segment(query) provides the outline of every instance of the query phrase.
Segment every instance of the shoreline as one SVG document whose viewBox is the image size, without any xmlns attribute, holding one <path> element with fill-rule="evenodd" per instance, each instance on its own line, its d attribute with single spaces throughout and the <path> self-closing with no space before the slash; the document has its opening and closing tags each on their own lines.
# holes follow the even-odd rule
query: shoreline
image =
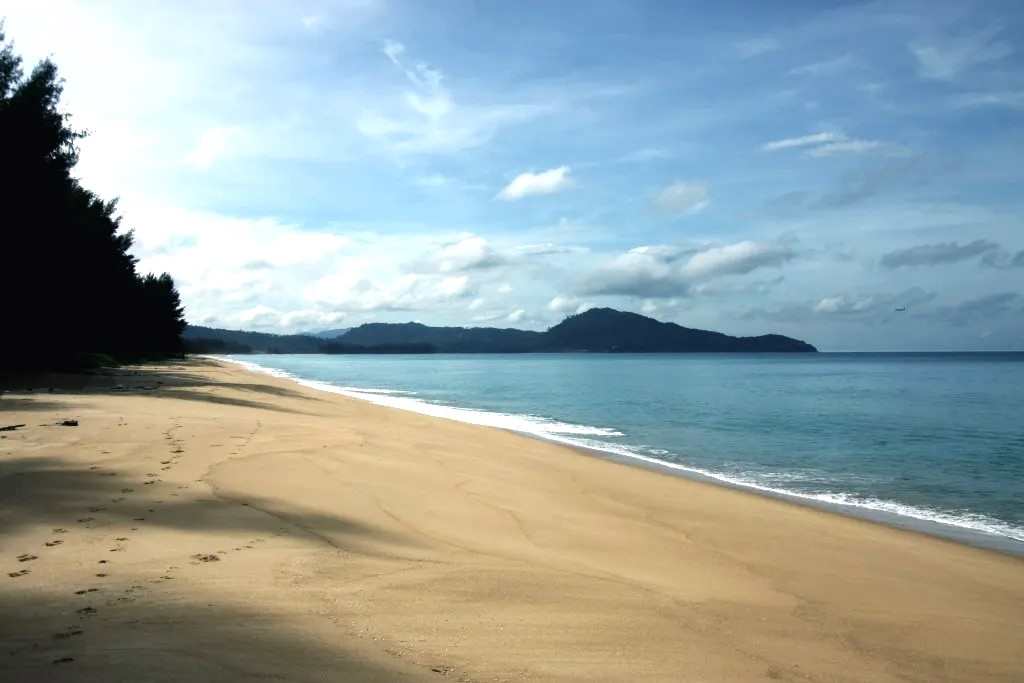
<svg viewBox="0 0 1024 683">
<path fill-rule="evenodd" d="M 697 482 L 739 491 L 825 512 L 964 545 L 997 552 L 1016 557 L 1024 557 L 1024 540 L 1006 534 L 925 516 L 929 511 L 906 506 L 911 512 L 899 512 L 857 503 L 821 499 L 813 495 L 734 480 L 727 476 L 637 453 L 629 453 L 578 443 L 572 439 L 501 426 L 477 423 L 450 415 L 441 415 L 374 399 L 379 394 L 386 397 L 398 393 L 385 388 L 371 390 L 337 386 L 324 381 L 307 379 L 249 361 L 223 356 L 207 354 L 202 357 L 237 365 L 247 370 L 290 381 L 307 388 L 368 402 L 375 405 L 488 428 L 494 428 L 561 446 L 607 460 Z M 437 406 L 467 413 L 485 413 L 477 409 L 435 404 L 419 399 L 413 400 L 423 406 Z M 881 501 L 893 505 L 903 505 Z"/>
<path fill-rule="evenodd" d="M 329 676 L 352 681 L 620 680 L 857 681 L 1019 680 L 1024 673 L 1024 559 L 613 461 L 515 433 L 381 407 L 219 361 L 192 359 L 35 383 L 35 390 L 0 395 L 0 425 L 26 424 L 0 437 L 0 635 L 4 672 L 16 680 L 99 681 L 130 679 L 144 665 L 149 681 L 244 681 L 259 677 L 313 682 Z"/>
</svg>

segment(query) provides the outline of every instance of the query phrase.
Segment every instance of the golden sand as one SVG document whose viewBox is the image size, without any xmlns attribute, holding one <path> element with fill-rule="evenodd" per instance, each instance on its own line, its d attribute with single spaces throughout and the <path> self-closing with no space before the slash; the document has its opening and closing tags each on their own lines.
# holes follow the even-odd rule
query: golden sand
<svg viewBox="0 0 1024 683">
<path fill-rule="evenodd" d="M 0 680 L 7 681 L 353 681 L 370 680 L 961 681 L 1024 681 L 1024 560 L 733 490 L 612 462 L 519 435 L 385 408 L 206 360 L 41 382 L 32 392 L 7 392 L 0 400 L 0 426 L 26 423 L 0 439 Z"/>
</svg>

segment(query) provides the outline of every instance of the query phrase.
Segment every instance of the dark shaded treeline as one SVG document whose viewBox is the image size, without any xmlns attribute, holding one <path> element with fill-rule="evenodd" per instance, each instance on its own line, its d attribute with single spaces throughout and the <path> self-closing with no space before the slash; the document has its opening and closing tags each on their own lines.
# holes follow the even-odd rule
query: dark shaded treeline
<svg viewBox="0 0 1024 683">
<path fill-rule="evenodd" d="M 477 353 L 564 352 L 580 351 L 597 352 L 816 352 L 815 347 L 802 341 L 774 334 L 751 337 L 735 337 L 716 332 L 688 328 L 632 313 L 600 308 L 569 317 L 544 332 L 493 328 L 434 327 L 416 323 L 369 323 L 352 329 L 331 341 L 308 335 L 277 335 L 190 326 L 185 329 L 186 347 L 196 352 L 217 353 L 418 353 L 424 352 Z"/>
<path fill-rule="evenodd" d="M 71 127 L 69 117 L 58 109 L 63 86 L 54 63 L 46 59 L 25 75 L 20 57 L 15 54 L 0 25 L 0 203 L 0 288 L 4 325 L 0 340 L 0 369 L 17 370 L 78 366 L 99 355 L 126 360 L 181 351 L 180 335 L 184 326 L 183 307 L 170 275 L 143 275 L 136 271 L 136 259 L 128 253 L 133 240 L 131 231 L 122 232 L 114 201 L 103 201 L 71 175 L 78 158 L 77 142 L 86 134 Z"/>
</svg>

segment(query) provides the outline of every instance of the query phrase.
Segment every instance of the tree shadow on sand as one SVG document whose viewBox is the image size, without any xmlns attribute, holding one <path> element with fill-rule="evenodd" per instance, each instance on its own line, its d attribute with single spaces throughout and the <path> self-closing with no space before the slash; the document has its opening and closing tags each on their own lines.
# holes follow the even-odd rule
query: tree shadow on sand
<svg viewBox="0 0 1024 683">
<path fill-rule="evenodd" d="M 200 369 L 218 367 L 217 363 L 209 359 L 191 357 L 183 360 L 99 370 L 81 373 L 44 373 L 8 378 L 3 388 L 5 392 L 14 392 L 15 396 L 0 394 L 0 413 L 18 411 L 60 411 L 66 404 L 60 401 L 59 394 L 66 393 L 81 395 L 142 395 L 155 398 L 195 401 L 297 414 L 302 411 L 258 398 L 288 399 L 307 404 L 320 400 L 313 395 L 262 381 L 256 374 L 250 382 L 228 382 L 210 378 L 195 371 Z M 209 392 L 216 387 L 218 393 Z"/>
<path fill-rule="evenodd" d="M 377 652 L 381 644 L 348 647 L 356 637 L 328 617 L 296 620 L 274 593 L 274 582 L 258 584 L 268 598 L 229 601 L 206 583 L 187 580 L 188 575 L 162 576 L 161 562 L 132 561 L 132 542 L 154 527 L 196 532 L 193 542 L 183 541 L 180 560 L 166 555 L 166 561 L 185 566 L 185 572 L 216 572 L 217 567 L 233 561 L 235 551 L 248 552 L 276 536 L 285 536 L 290 544 L 307 542 L 312 552 L 334 548 L 369 557 L 395 557 L 380 547 L 396 553 L 415 549 L 415 541 L 359 522 L 325 514 L 284 501 L 257 499 L 223 499 L 166 484 L 163 490 L 105 468 L 90 469 L 56 456 L 7 459 L 0 463 L 0 666 L 1 680 L 90 681 L 136 680 L 157 681 L 245 681 L 257 679 L 300 681 L 391 681 L 437 675 L 428 668 Z M 56 593 L 54 585 L 66 584 L 68 576 L 46 575 L 47 557 L 71 547 L 43 547 L 44 537 L 74 544 L 77 533 L 124 535 L 126 554 L 108 555 L 108 543 L 75 544 L 76 557 L 90 567 L 84 572 L 100 571 L 76 592 Z M 47 530 L 30 548 L 11 543 L 16 532 L 36 528 Z M 27 567 L 31 576 L 16 576 Z M 29 554 L 34 561 L 18 562 Z"/>
</svg>

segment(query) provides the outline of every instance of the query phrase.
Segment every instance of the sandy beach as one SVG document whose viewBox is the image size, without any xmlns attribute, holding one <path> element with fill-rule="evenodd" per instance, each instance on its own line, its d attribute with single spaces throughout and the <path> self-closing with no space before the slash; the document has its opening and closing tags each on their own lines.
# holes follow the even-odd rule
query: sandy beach
<svg viewBox="0 0 1024 683">
<path fill-rule="evenodd" d="M 23 424 L 0 439 L 0 681 L 209 681 L 584 680 L 749 681 L 1024 681 L 1024 560 L 759 496 L 624 465 L 516 434 L 379 407 L 203 358 L 92 375 L 47 378 L 0 396 L 0 427 Z"/>
</svg>

